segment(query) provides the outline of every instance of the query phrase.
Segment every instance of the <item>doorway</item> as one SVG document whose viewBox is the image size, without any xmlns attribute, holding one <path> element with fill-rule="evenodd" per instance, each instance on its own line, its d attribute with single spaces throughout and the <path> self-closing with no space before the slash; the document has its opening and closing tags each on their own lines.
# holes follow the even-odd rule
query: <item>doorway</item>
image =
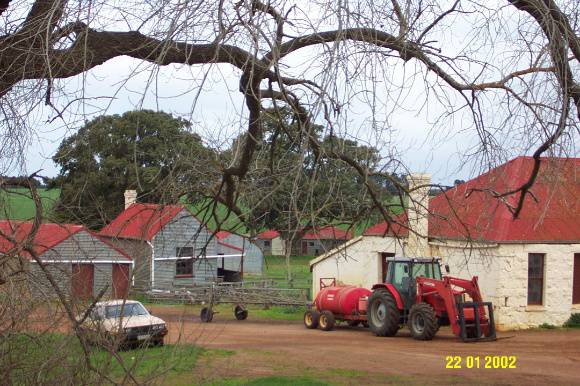
<svg viewBox="0 0 580 386">
<path fill-rule="evenodd" d="M 383 252 L 381 254 L 380 252 L 381 264 L 381 280 L 383 283 L 386 282 L 388 269 L 388 265 L 389 263 L 387 259 L 395 257 L 395 253 L 391 253 Z"/>
<path fill-rule="evenodd" d="M 94 264 L 83 264 L 73 263 L 71 273 L 71 294 L 73 298 L 83 300 L 91 299 L 93 295 L 94 273 Z"/>
<path fill-rule="evenodd" d="M 129 264 L 116 264 L 112 264 L 112 294 L 114 299 L 124 299 L 127 297 L 129 286 Z"/>
</svg>

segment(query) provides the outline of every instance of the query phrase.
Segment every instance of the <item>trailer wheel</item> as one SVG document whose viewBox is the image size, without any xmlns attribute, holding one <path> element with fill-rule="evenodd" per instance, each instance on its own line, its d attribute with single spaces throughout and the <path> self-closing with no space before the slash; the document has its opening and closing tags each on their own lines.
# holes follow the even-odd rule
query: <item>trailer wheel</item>
<svg viewBox="0 0 580 386">
<path fill-rule="evenodd" d="M 400 312 L 396 305 L 396 302 L 393 296 L 387 289 L 379 288 L 372 293 L 368 300 L 368 323 L 370 330 L 378 336 L 386 337 L 395 335 L 399 328 Z"/>
<path fill-rule="evenodd" d="M 207 323 L 211 322 L 213 318 L 213 311 L 209 308 L 207 307 L 203 307 L 200 313 L 200 318 L 202 322 Z"/>
<path fill-rule="evenodd" d="M 336 321 L 333 313 L 325 310 L 321 312 L 319 320 L 319 327 L 324 331 L 330 331 L 334 328 Z"/>
<path fill-rule="evenodd" d="M 419 303 L 413 305 L 410 309 L 409 313 L 408 324 L 413 338 L 419 340 L 432 340 L 438 329 L 438 324 L 436 315 L 434 309 L 428 303 Z"/>
<path fill-rule="evenodd" d="M 236 305 L 235 309 L 234 310 L 234 314 L 237 320 L 241 321 L 242 320 L 246 320 L 248 316 L 248 310 L 244 308 L 244 307 L 240 305 Z"/>
<path fill-rule="evenodd" d="M 304 315 L 304 324 L 307 329 L 315 329 L 318 327 L 319 323 L 320 313 L 316 311 L 311 310 L 307 310 Z"/>
</svg>

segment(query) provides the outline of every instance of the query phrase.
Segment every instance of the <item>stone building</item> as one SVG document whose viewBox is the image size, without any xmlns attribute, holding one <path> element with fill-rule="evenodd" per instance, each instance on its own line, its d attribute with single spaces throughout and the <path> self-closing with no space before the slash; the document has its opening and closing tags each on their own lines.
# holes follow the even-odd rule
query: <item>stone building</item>
<svg viewBox="0 0 580 386">
<path fill-rule="evenodd" d="M 478 276 L 484 298 L 493 302 L 498 328 L 515 329 L 537 326 L 543 323 L 560 325 L 568 319 L 572 313 L 580 313 L 580 158 L 543 158 L 537 179 L 530 191 L 523 199 L 523 210 L 514 220 L 513 212 L 518 203 L 521 192 L 501 197 L 501 193 L 510 192 L 526 182 L 533 168 L 534 160 L 529 157 L 518 157 L 471 180 L 459 185 L 428 200 L 425 188 L 413 189 L 428 184 L 428 175 L 413 175 L 409 180 L 411 191 L 409 209 L 391 224 L 381 223 L 367 229 L 364 234 L 310 261 L 315 295 L 318 291 L 320 278 L 332 277 L 343 283 L 369 287 L 384 280 L 386 268 L 385 258 L 393 256 L 424 257 L 428 256 L 441 257 L 444 263 L 449 264 L 452 276 L 465 277 Z"/>
</svg>

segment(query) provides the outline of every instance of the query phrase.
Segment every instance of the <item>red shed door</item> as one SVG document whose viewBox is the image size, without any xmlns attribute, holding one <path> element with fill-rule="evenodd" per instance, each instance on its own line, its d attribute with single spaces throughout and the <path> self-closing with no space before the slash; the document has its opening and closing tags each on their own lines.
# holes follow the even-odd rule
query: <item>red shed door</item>
<svg viewBox="0 0 580 386">
<path fill-rule="evenodd" d="M 121 299 L 126 298 L 128 293 L 129 283 L 129 264 L 113 264 L 112 273 L 112 280 L 113 298 L 117 299 Z"/>
<path fill-rule="evenodd" d="M 94 266 L 91 264 L 72 264 L 71 290 L 71 294 L 73 298 L 80 299 L 89 299 L 93 296 L 94 273 Z"/>
<path fill-rule="evenodd" d="M 575 304 L 580 304 L 580 253 L 574 255 L 573 279 L 573 299 L 572 303 Z"/>
</svg>

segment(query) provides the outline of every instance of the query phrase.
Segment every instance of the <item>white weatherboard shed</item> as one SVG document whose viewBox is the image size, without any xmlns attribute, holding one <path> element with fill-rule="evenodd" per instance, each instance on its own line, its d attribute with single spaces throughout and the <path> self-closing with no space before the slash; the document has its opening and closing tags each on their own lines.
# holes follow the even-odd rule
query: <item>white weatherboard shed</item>
<svg viewBox="0 0 580 386">
<path fill-rule="evenodd" d="M 339 283 L 369 287 L 384 280 L 384 259 L 391 256 L 423 257 L 427 256 L 440 257 L 451 269 L 451 275 L 466 278 L 478 276 L 484 299 L 494 303 L 496 326 L 501 329 L 517 329 L 533 327 L 544 323 L 561 325 L 574 313 L 580 313 L 580 159 L 544 158 L 541 163 L 540 173 L 531 191 L 525 198 L 523 209 L 516 220 L 513 216 L 520 192 L 498 201 L 493 192 L 507 192 L 522 185 L 530 174 L 534 160 L 529 157 L 519 157 L 476 178 L 427 200 L 427 189 L 415 189 L 410 196 L 411 207 L 392 224 L 380 223 L 368 229 L 364 234 L 312 260 L 310 264 L 313 277 L 313 294 L 318 293 L 320 278 L 336 278 Z M 428 184 L 428 175 L 412 175 L 409 180 L 411 188 Z"/>
</svg>

